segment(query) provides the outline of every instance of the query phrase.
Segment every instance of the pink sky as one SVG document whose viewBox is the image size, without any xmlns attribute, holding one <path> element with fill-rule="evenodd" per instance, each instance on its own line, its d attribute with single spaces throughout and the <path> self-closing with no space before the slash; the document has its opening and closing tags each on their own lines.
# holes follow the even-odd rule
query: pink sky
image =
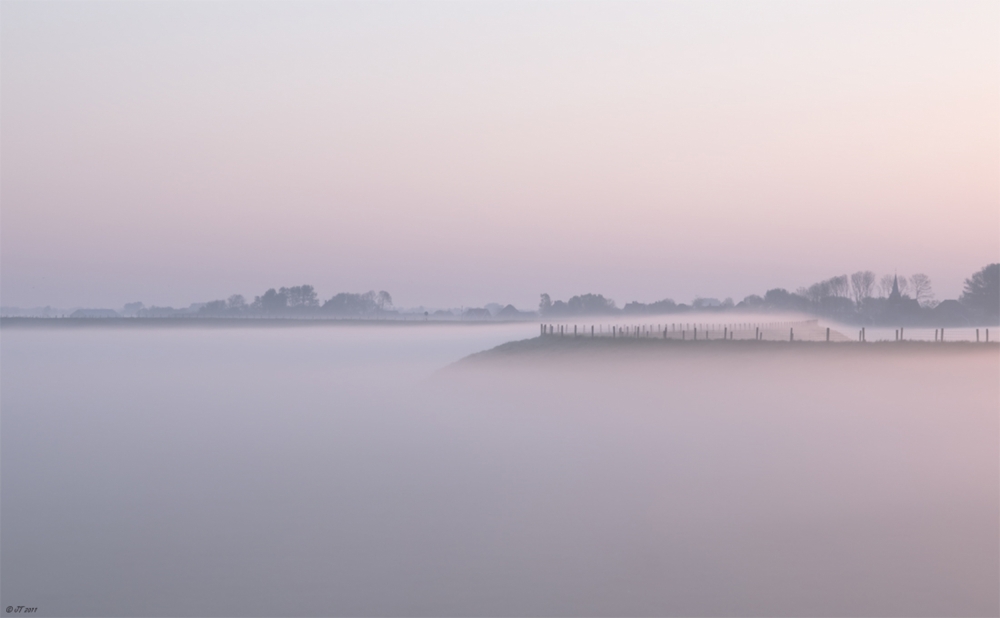
<svg viewBox="0 0 1000 618">
<path fill-rule="evenodd" d="M 939 300 L 959 295 L 963 278 L 1000 257 L 1000 11 L 996 2 L 675 3 L 392 3 L 4 2 L 0 14 L 0 293 L 4 305 L 115 306 L 131 301 L 174 306 L 310 282 L 324 298 L 338 291 L 390 290 L 398 305 L 471 306 L 496 301 L 531 308 L 542 291 L 558 298 L 592 291 L 619 301 L 742 296 L 775 287 L 792 288 L 858 269 L 931 275 Z"/>
</svg>

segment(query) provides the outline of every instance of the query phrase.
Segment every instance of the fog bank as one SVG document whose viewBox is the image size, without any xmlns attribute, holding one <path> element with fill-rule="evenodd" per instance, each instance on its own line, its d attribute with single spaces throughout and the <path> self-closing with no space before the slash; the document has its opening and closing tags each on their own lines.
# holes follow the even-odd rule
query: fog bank
<svg viewBox="0 0 1000 618">
<path fill-rule="evenodd" d="M 708 345 L 695 354 L 547 356 L 448 366 L 469 353 L 533 335 L 535 324 L 497 327 L 254 329 L 4 330 L 1 349 L 3 604 L 32 604 L 48 615 L 416 615 L 420 616 L 637 615 L 996 615 L 998 608 L 1000 487 L 998 469 L 998 356 L 987 347 L 967 346 L 964 353 L 853 354 L 865 346 L 837 343 L 838 355 L 799 354 L 805 348 L 773 343 L 776 354 L 718 354 Z"/>
</svg>

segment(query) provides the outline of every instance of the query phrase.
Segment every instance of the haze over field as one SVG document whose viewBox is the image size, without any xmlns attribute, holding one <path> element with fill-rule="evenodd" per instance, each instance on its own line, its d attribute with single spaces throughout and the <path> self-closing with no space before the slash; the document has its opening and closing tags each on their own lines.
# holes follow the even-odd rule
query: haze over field
<svg viewBox="0 0 1000 618">
<path fill-rule="evenodd" d="M 118 307 L 133 301 L 174 306 L 305 280 L 326 291 L 389 289 L 400 306 L 479 306 L 496 300 L 532 308 L 543 291 L 560 298 L 596 290 L 622 302 L 745 296 L 776 287 L 792 288 L 858 269 L 927 273 L 937 284 L 938 298 L 956 298 L 967 274 L 1000 259 L 1000 33 L 997 3 L 985 2 L 554 3 L 47 3 L 4 2 L 0 24 L 1 205 L 0 285 L 4 306 Z"/>
<path fill-rule="evenodd" d="M 0 399 L 2 406 L 3 603 L 32 603 L 53 616 L 195 616 L 213 615 L 636 616 L 980 616 L 998 614 L 1000 474 L 997 467 L 1000 358 L 994 345 L 766 344 L 756 346 L 618 347 L 609 354 L 540 354 L 441 368 L 471 352 L 535 334 L 535 324 L 486 326 L 296 328 L 4 330 Z"/>
</svg>

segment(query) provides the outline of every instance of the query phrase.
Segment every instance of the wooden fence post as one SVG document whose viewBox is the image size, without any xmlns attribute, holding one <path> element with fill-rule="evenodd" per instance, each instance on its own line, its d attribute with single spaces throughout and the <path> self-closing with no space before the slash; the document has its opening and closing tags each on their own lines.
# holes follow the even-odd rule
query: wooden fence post
<svg viewBox="0 0 1000 618">
<path fill-rule="evenodd" d="M 826 329 L 826 342 L 829 342 L 830 340 L 830 329 L 828 326 Z"/>
</svg>

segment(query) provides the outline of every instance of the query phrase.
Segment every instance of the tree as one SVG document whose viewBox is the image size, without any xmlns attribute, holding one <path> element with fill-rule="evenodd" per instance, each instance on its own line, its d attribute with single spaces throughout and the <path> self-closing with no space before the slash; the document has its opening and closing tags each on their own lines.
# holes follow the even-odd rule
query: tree
<svg viewBox="0 0 1000 618">
<path fill-rule="evenodd" d="M 308 308 L 317 307 L 318 303 L 317 295 L 312 285 L 302 285 L 289 288 L 281 288 L 278 293 L 285 294 L 288 300 L 288 306 Z"/>
<path fill-rule="evenodd" d="M 894 279 L 893 275 L 886 274 L 881 277 L 878 282 L 877 289 L 880 298 L 887 298 L 891 293 Z"/>
<path fill-rule="evenodd" d="M 934 300 L 934 294 L 932 290 L 930 278 L 924 274 L 919 273 L 911 276 L 910 281 L 913 292 L 913 296 L 921 306 L 926 306 Z"/>
<path fill-rule="evenodd" d="M 832 296 L 841 297 L 848 297 L 849 293 L 848 275 L 842 275 L 834 277 L 828 280 L 830 285 L 830 291 Z"/>
<path fill-rule="evenodd" d="M 232 311 L 237 312 L 243 311 L 248 307 L 244 297 L 239 294 L 234 294 L 229 297 L 226 302 L 227 308 Z"/>
<path fill-rule="evenodd" d="M 602 295 L 589 293 L 572 297 L 567 303 L 568 312 L 572 314 L 601 314 L 616 313 L 616 308 L 615 302 L 611 299 L 607 299 Z"/>
<path fill-rule="evenodd" d="M 387 291 L 382 291 L 378 292 L 375 301 L 378 307 L 379 311 L 384 311 L 387 307 L 391 307 L 393 303 L 391 295 Z"/>
<path fill-rule="evenodd" d="M 830 296 L 830 290 L 828 281 L 824 281 L 813 284 L 807 288 L 800 288 L 797 290 L 797 294 L 804 296 L 812 302 L 817 303 L 824 298 Z"/>
<path fill-rule="evenodd" d="M 220 300 L 214 300 L 216 301 L 211 301 L 203 305 L 198 312 L 199 314 L 216 315 L 225 313 L 226 307 L 226 301 Z"/>
<path fill-rule="evenodd" d="M 763 300 L 766 307 L 772 309 L 791 311 L 809 311 L 809 302 L 806 297 L 791 293 L 784 289 L 780 288 L 776 288 L 767 291 Z"/>
<path fill-rule="evenodd" d="M 822 299 L 832 296 L 847 296 L 848 290 L 847 275 L 832 277 L 829 279 L 816 283 L 807 288 L 800 288 L 797 292 L 798 295 L 803 296 L 815 303 L 819 303 Z"/>
<path fill-rule="evenodd" d="M 959 300 L 963 304 L 976 311 L 991 317 L 1000 315 L 1000 263 L 993 263 L 984 267 L 965 280 L 965 288 Z"/>
<path fill-rule="evenodd" d="M 543 315 L 547 313 L 551 310 L 552 306 L 552 302 L 550 296 L 546 293 L 542 293 L 540 297 L 539 312 Z"/>
<path fill-rule="evenodd" d="M 860 307 L 863 301 L 871 297 L 876 278 L 875 274 L 871 271 L 858 271 L 850 276 L 851 294 L 856 304 Z"/>
<path fill-rule="evenodd" d="M 339 293 L 334 296 L 323 304 L 322 311 L 340 315 L 360 315 L 372 313 L 377 309 L 375 291 L 370 291 L 362 294 L 344 293 Z"/>
<path fill-rule="evenodd" d="M 288 300 L 287 296 L 284 292 L 284 287 L 281 293 L 272 288 L 266 291 L 264 295 L 255 298 L 255 305 L 265 312 L 278 312 L 287 308 Z"/>
<path fill-rule="evenodd" d="M 126 303 L 122 312 L 122 315 L 129 317 L 134 317 L 139 316 L 141 312 L 144 308 L 144 304 L 141 302 L 134 302 L 132 303 Z"/>
</svg>

